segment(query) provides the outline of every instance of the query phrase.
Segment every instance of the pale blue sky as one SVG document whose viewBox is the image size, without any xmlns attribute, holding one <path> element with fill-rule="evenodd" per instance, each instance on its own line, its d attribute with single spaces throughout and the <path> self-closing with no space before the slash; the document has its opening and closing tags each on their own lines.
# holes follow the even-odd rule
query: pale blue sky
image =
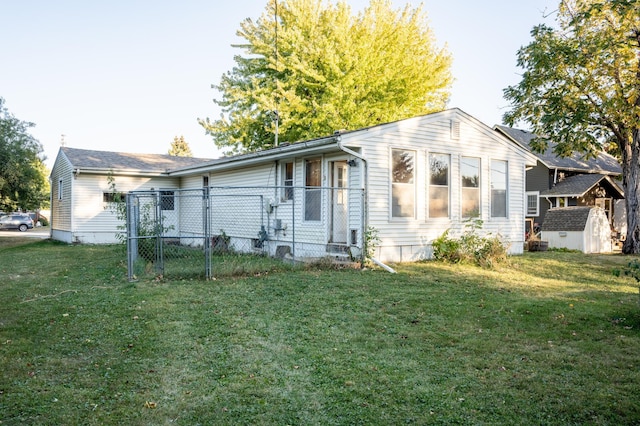
<svg viewBox="0 0 640 426">
<path fill-rule="evenodd" d="M 197 157 L 216 157 L 218 153 L 211 139 L 197 122 L 197 118 L 217 118 L 221 112 L 211 100 L 218 95 L 210 86 L 219 82 L 221 75 L 234 66 L 233 56 L 241 51 L 231 47 L 240 22 L 247 17 L 258 18 L 264 10 L 268 0 L 203 1 L 199 0 L 168 1 L 133 0 L 87 1 L 57 0 L 0 0 L 0 25 L 3 42 L 2 62 L 0 66 L 0 96 L 5 99 L 7 107 L 17 118 L 37 124 L 31 133 L 42 142 L 49 167 L 55 159 L 63 133 L 67 147 L 146 153 L 166 153 L 175 135 L 183 135 Z M 499 123 L 507 103 L 502 98 L 503 88 L 519 81 L 516 59 L 517 48 L 530 42 L 530 28 L 541 22 L 552 23 L 553 17 L 543 18 L 557 8 L 557 0 L 424 0 L 423 4 L 440 47 L 446 43 L 454 58 L 452 70 L 455 78 L 449 107 L 458 107 L 491 126 Z M 355 13 L 368 4 L 368 0 L 347 0 Z M 400 7 L 408 3 L 417 6 L 421 1 L 392 0 L 395 6 Z"/>
</svg>

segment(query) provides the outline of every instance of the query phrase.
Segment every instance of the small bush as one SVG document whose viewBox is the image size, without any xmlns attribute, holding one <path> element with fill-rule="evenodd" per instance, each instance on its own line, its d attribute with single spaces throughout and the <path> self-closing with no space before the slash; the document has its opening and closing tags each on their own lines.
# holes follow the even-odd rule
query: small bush
<svg viewBox="0 0 640 426">
<path fill-rule="evenodd" d="M 458 238 L 451 237 L 449 234 L 450 230 L 446 230 L 442 235 L 434 240 L 432 244 L 433 252 L 433 257 L 437 260 L 441 260 L 456 263 L 472 263 L 482 267 L 493 267 L 495 264 L 505 262 L 507 258 L 507 247 L 498 236 L 480 236 L 476 231 L 482 227 L 482 221 L 475 219 L 466 224 L 466 231 Z"/>
</svg>

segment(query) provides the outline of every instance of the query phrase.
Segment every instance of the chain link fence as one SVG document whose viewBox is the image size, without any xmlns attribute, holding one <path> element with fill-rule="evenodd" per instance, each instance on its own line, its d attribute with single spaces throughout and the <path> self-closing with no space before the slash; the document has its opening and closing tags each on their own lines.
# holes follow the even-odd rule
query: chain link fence
<svg viewBox="0 0 640 426">
<path fill-rule="evenodd" d="M 126 197 L 128 275 L 131 280 L 147 275 L 176 278 L 211 277 L 227 274 L 257 273 L 273 264 L 274 259 L 291 263 L 322 261 L 343 262 L 362 262 L 364 255 L 364 228 L 365 200 L 364 191 L 345 188 L 307 187 L 210 187 L 188 190 L 162 190 L 129 192 Z"/>
</svg>

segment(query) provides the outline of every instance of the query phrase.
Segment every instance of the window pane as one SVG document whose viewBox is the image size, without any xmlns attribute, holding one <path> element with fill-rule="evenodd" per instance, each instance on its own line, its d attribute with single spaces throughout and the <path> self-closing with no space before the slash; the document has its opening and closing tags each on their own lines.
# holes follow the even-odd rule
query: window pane
<svg viewBox="0 0 640 426">
<path fill-rule="evenodd" d="M 392 150 L 392 162 L 391 179 L 392 183 L 391 212 L 392 217 L 415 217 L 415 188 L 414 179 L 415 151 Z"/>
<path fill-rule="evenodd" d="M 449 217 L 449 178 L 450 156 L 446 154 L 429 154 L 429 183 L 429 217 Z"/>
<path fill-rule="evenodd" d="M 468 218 L 469 217 L 480 217 L 479 188 L 466 188 L 462 187 L 462 217 Z"/>
<path fill-rule="evenodd" d="M 448 217 L 449 213 L 449 187 L 430 186 L 429 213 L 429 217 Z"/>
<path fill-rule="evenodd" d="M 305 186 L 321 186 L 321 176 L 320 159 L 313 160 L 306 160 L 306 173 Z"/>
<path fill-rule="evenodd" d="M 309 188 L 305 188 L 305 220 L 318 221 L 321 219 L 321 190 L 313 188 L 321 186 L 321 164 L 320 159 L 306 160 L 305 181 L 305 186 Z"/>
<path fill-rule="evenodd" d="M 319 221 L 321 218 L 321 189 L 311 189 L 307 188 L 305 191 L 305 220 L 312 221 Z"/>
<path fill-rule="evenodd" d="M 507 217 L 507 162 L 503 161 L 491 160 L 491 217 Z"/>
<path fill-rule="evenodd" d="M 462 186 L 468 188 L 479 188 L 480 159 L 478 158 L 462 157 L 461 168 Z"/>
<path fill-rule="evenodd" d="M 399 184 L 392 184 L 392 217 L 414 217 L 414 189 L 413 185 Z"/>
<path fill-rule="evenodd" d="M 480 158 L 462 157 L 461 164 L 462 201 L 462 217 L 478 217 L 480 214 Z"/>
<path fill-rule="evenodd" d="M 441 185 L 448 186 L 449 166 L 449 156 L 442 154 L 430 154 L 430 185 Z"/>
<path fill-rule="evenodd" d="M 530 216 L 537 216 L 538 212 L 538 198 L 537 194 L 528 194 L 527 197 L 527 215 Z"/>
<path fill-rule="evenodd" d="M 294 170 L 293 166 L 293 162 L 288 162 L 284 164 L 283 171 L 283 186 L 285 187 L 283 193 L 282 198 L 284 201 L 293 199 L 293 170 Z"/>
<path fill-rule="evenodd" d="M 413 184 L 414 180 L 414 153 L 410 151 L 398 150 L 392 150 L 392 183 L 404 183 Z"/>
<path fill-rule="evenodd" d="M 160 192 L 161 196 L 161 210 L 173 210 L 175 209 L 174 198 L 174 191 L 162 191 Z"/>
</svg>

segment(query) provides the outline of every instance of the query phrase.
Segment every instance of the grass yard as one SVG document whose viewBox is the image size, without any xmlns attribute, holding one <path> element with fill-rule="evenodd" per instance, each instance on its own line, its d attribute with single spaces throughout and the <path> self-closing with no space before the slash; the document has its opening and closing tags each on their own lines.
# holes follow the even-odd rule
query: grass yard
<svg viewBox="0 0 640 426">
<path fill-rule="evenodd" d="M 532 253 L 510 259 L 510 264 L 493 270 L 431 262 L 397 266 L 398 275 L 381 271 L 298 269 L 267 262 L 262 270 L 223 276 L 211 281 L 151 279 L 128 283 L 123 249 L 112 246 L 73 246 L 44 241 L 5 245 L 0 237 L 0 423 L 40 425 L 196 425 L 275 424 L 279 425 L 408 424 L 622 425 L 640 423 L 640 311 L 638 287 L 631 278 L 614 276 L 630 259 L 620 256 L 589 256 L 572 253 Z"/>
</svg>

